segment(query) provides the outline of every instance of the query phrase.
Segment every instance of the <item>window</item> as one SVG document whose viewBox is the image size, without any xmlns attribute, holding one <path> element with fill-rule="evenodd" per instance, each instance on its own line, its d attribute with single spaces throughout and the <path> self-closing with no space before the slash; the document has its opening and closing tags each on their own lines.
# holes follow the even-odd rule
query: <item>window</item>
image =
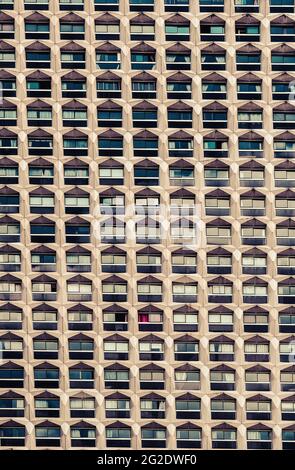
<svg viewBox="0 0 295 470">
<path fill-rule="evenodd" d="M 180 179 L 194 179 L 194 170 L 192 169 L 186 169 L 170 168 L 169 173 L 170 178 L 182 180 Z"/>
<path fill-rule="evenodd" d="M 294 413 L 295 411 L 295 403 L 291 402 L 286 402 L 282 401 L 281 404 L 281 411 L 284 413 Z"/>
<path fill-rule="evenodd" d="M 0 322 L 21 322 L 22 320 L 22 312 L 6 311 L 0 311 Z"/>
<path fill-rule="evenodd" d="M 233 372 L 226 372 L 220 371 L 222 372 L 216 371 L 210 371 L 210 381 L 213 382 L 231 383 L 235 383 L 235 373 Z"/>
<path fill-rule="evenodd" d="M 265 238 L 266 234 L 266 230 L 263 228 L 262 228 L 243 227 L 242 228 L 242 237 L 249 238 Z"/>
<path fill-rule="evenodd" d="M 267 344 L 261 344 L 249 343 L 245 343 L 245 353 L 248 354 L 268 354 L 269 352 L 269 345 Z"/>
<path fill-rule="evenodd" d="M 238 93 L 261 93 L 262 89 L 262 88 L 261 84 L 249 83 L 238 83 L 237 85 L 237 89 Z"/>
<path fill-rule="evenodd" d="M 295 352 L 295 343 L 291 341 L 288 343 L 281 343 L 280 346 L 280 353 L 282 354 L 286 354 L 291 356 L 292 357 L 294 356 Z"/>
<path fill-rule="evenodd" d="M 93 351 L 94 348 L 94 344 L 92 340 L 86 341 L 88 340 L 83 341 L 73 340 L 69 339 L 69 351 Z"/>
<path fill-rule="evenodd" d="M 87 381 L 92 381 L 94 378 L 94 373 L 91 369 L 87 370 L 81 369 L 83 370 L 75 369 L 70 369 L 69 372 L 69 376 L 70 380 Z"/>
<path fill-rule="evenodd" d="M 66 255 L 66 260 L 67 264 L 76 265 L 90 265 L 91 263 L 91 256 L 89 255 L 70 254 L 69 254 Z"/>
<path fill-rule="evenodd" d="M 226 199 L 221 199 L 209 197 L 207 197 L 206 196 L 205 201 L 206 208 L 221 208 L 219 209 L 225 208 L 229 208 L 230 206 L 230 198 Z"/>
<path fill-rule="evenodd" d="M 5 234 L 9 235 L 13 235 L 20 234 L 20 226 L 18 225 L 0 225 L 0 235 L 5 235 Z"/>
<path fill-rule="evenodd" d="M 254 55 L 250 54 L 251 55 L 243 54 L 237 52 L 236 56 L 236 60 L 237 64 L 248 65 L 252 64 L 257 65 L 255 64 L 260 64 L 261 56 L 261 54 L 259 53 Z"/>
<path fill-rule="evenodd" d="M 35 398 L 35 409 L 42 409 L 40 410 L 48 409 L 52 410 L 54 409 L 59 410 L 60 404 L 60 400 L 58 399 L 51 399 Z"/>
<path fill-rule="evenodd" d="M 5 120 L 6 119 L 16 119 L 17 117 L 17 111 L 15 110 L 0 109 L 0 118 Z"/>
<path fill-rule="evenodd" d="M 105 110 L 98 110 L 98 119 L 107 120 L 116 120 L 121 121 L 122 117 L 122 111 L 120 110 L 115 111 L 113 110 L 109 111 Z"/>
<path fill-rule="evenodd" d="M 252 122 L 262 122 L 263 118 L 263 117 L 262 113 L 258 112 L 254 113 L 246 112 L 238 112 L 238 121 L 243 122 L 247 121 Z"/>
<path fill-rule="evenodd" d="M 62 20 L 60 23 L 60 32 L 63 33 L 63 32 L 68 33 L 84 33 L 84 24 L 74 24 L 62 23 Z"/>
<path fill-rule="evenodd" d="M 293 122 L 295 119 L 295 114 L 293 113 L 281 113 L 275 112 L 274 111 L 273 116 L 274 121 L 286 121 Z"/>
<path fill-rule="evenodd" d="M 131 24 L 130 27 L 130 33 L 133 34 L 154 34 L 155 30 L 155 29 L 154 25 L 145 25 L 135 24 Z"/>
<path fill-rule="evenodd" d="M 138 322 L 141 323 L 162 323 L 163 321 L 163 315 L 160 313 L 153 313 L 143 312 L 139 312 L 138 317 Z"/>
<path fill-rule="evenodd" d="M 151 429 L 142 429 L 141 431 L 141 435 L 142 439 L 148 439 L 157 440 L 161 440 L 166 438 L 166 432 L 165 430 Z"/>
<path fill-rule="evenodd" d="M 226 325 L 234 323 L 233 322 L 233 314 L 217 314 L 209 313 L 208 320 L 210 324 L 222 324 Z"/>
<path fill-rule="evenodd" d="M 175 371 L 175 381 L 178 382 L 199 382 L 200 380 L 200 375 L 199 371 L 190 371 L 188 372 L 184 371 L 178 372 L 180 371 Z"/>
<path fill-rule="evenodd" d="M 234 2 L 236 6 L 248 6 L 255 5 L 259 6 L 259 1 L 261 0 L 235 0 L 235 2 Z"/>
<path fill-rule="evenodd" d="M 169 139 L 168 142 L 168 146 L 169 150 L 193 150 L 193 140 L 173 140 Z"/>
<path fill-rule="evenodd" d="M 190 411 L 188 412 L 200 411 L 201 407 L 201 401 L 198 399 L 190 401 L 178 399 L 176 399 L 175 402 L 176 411 Z"/>
<path fill-rule="evenodd" d="M 59 379 L 59 372 L 58 370 L 50 369 L 36 369 L 35 367 L 34 372 L 34 376 L 35 380 L 42 380 L 51 381 L 55 381 Z"/>
<path fill-rule="evenodd" d="M 232 264 L 232 260 L 231 256 L 211 256 L 209 253 L 207 257 L 207 262 L 208 266 L 231 266 Z"/>
<path fill-rule="evenodd" d="M 167 53 L 166 56 L 166 60 L 167 64 L 190 64 L 191 60 L 191 55 L 189 54 L 179 54 Z"/>
<path fill-rule="evenodd" d="M 227 238 L 231 236 L 231 229 L 229 228 L 217 227 L 213 227 L 207 226 L 206 232 L 208 237 L 225 237 Z"/>
<path fill-rule="evenodd" d="M 7 167 L 8 168 L 2 167 L 0 167 L 0 177 L 8 177 L 6 178 L 18 176 L 18 168 L 16 167 L 11 167 L 13 168 Z M 1 147 L 1 143 L 0 145 Z"/>
<path fill-rule="evenodd" d="M 68 110 L 64 109 L 62 112 L 62 118 L 65 120 L 78 120 L 76 121 L 83 120 L 87 120 L 87 111 L 76 111 Z"/>
<path fill-rule="evenodd" d="M 194 343 L 192 342 L 187 343 L 183 342 L 175 342 L 174 347 L 174 352 L 177 353 L 198 353 L 199 351 L 199 343 L 197 342 Z"/>
<path fill-rule="evenodd" d="M 129 439 L 131 438 L 131 433 L 130 429 L 124 428 L 106 428 L 106 438 L 109 439 L 116 439 L 120 440 Z"/>
<path fill-rule="evenodd" d="M 183 429 L 179 430 L 180 429 L 176 429 L 176 439 L 181 440 L 189 440 L 194 441 L 201 440 L 201 431 L 199 430 L 195 430 L 191 429 L 187 430 Z"/>
<path fill-rule="evenodd" d="M 76 429 L 71 429 L 71 438 L 74 439 L 95 439 L 96 437 L 96 429 L 94 428 L 84 429 L 86 428 L 81 429 L 75 428 Z"/>
<path fill-rule="evenodd" d="M 100 199 L 100 205 L 109 207 L 124 206 L 124 200 L 125 200 L 124 196 L 112 196 L 114 197 L 106 196 L 101 196 Z"/>
<path fill-rule="evenodd" d="M 161 256 L 153 255 L 137 255 L 136 260 L 137 264 L 140 265 L 156 266 L 160 266 L 161 264 Z"/>
<path fill-rule="evenodd" d="M 264 180 L 264 171 L 262 170 L 240 170 L 240 179 L 243 180 Z"/>
<path fill-rule="evenodd" d="M 26 59 L 27 61 L 38 62 L 49 62 L 50 60 L 50 52 L 37 52 L 31 51 L 33 52 L 27 51 L 26 54 Z"/>
<path fill-rule="evenodd" d="M 258 373 L 252 372 L 247 372 L 246 370 L 245 375 L 245 382 L 248 383 L 269 383 L 270 381 L 270 375 L 269 373 L 257 372 Z"/>
<path fill-rule="evenodd" d="M 274 141 L 274 150 L 282 151 L 286 150 L 287 151 L 294 151 L 295 149 L 295 142 L 281 141 Z"/>
<path fill-rule="evenodd" d="M 274 53 L 272 53 L 272 64 L 293 64 L 295 63 L 295 56 L 291 56 L 285 55 L 287 56 L 282 55 L 278 55 Z"/>
<path fill-rule="evenodd" d="M 72 5 L 84 5 L 84 0 L 59 0 L 60 5 L 64 5 L 62 4 L 69 5 L 67 4 Z"/>
<path fill-rule="evenodd" d="M 41 206 L 42 207 L 54 207 L 54 196 L 30 196 L 29 200 L 30 204 L 30 206 L 35 207 Z"/>
<path fill-rule="evenodd" d="M 80 63 L 80 64 L 85 62 L 85 52 L 77 53 L 61 52 L 61 62 L 68 63 Z"/>
<path fill-rule="evenodd" d="M 96 24 L 95 27 L 95 32 L 101 34 L 119 34 L 120 32 L 120 25 L 118 24 Z"/>
<path fill-rule="evenodd" d="M 127 292 L 127 284 L 106 284 L 105 282 L 102 286 L 102 292 L 106 294 L 106 293 L 121 294 L 126 294 Z"/>
<path fill-rule="evenodd" d="M 104 374 L 105 381 L 115 381 L 120 382 L 129 381 L 129 372 L 127 371 L 110 371 L 106 370 L 105 369 Z"/>
<path fill-rule="evenodd" d="M 160 342 L 158 343 L 155 342 L 151 343 L 140 341 L 139 344 L 139 351 L 142 352 L 146 353 L 147 352 L 155 353 L 162 352 L 164 351 L 164 347 L 163 343 Z"/>
<path fill-rule="evenodd" d="M 36 438 L 50 439 L 51 438 L 59 438 L 60 436 L 60 428 L 58 427 L 55 428 L 53 427 L 48 428 L 44 427 L 37 427 L 36 426 L 35 431 Z"/>
<path fill-rule="evenodd" d="M 52 340 L 45 341 L 33 340 L 34 347 L 34 351 L 57 351 L 58 349 L 58 341 Z"/>
<path fill-rule="evenodd" d="M 164 382 L 164 372 L 142 371 L 140 371 L 140 381 L 147 382 Z"/>
<path fill-rule="evenodd" d="M 86 91 L 86 82 L 80 82 L 66 81 L 62 80 L 61 85 L 61 89 L 64 91 Z"/>
<path fill-rule="evenodd" d="M 73 410 L 93 410 L 95 407 L 95 399 L 93 398 L 70 398 L 70 409 Z"/>
<path fill-rule="evenodd" d="M 21 293 L 22 289 L 22 287 L 21 283 L 14 283 L 2 282 L 0 279 L 0 292 L 3 293 L 12 293 L 10 294 L 17 293 Z"/>
<path fill-rule="evenodd" d="M 167 92 L 191 92 L 192 89 L 191 84 L 191 83 L 172 82 L 168 82 L 167 85 Z"/>
<path fill-rule="evenodd" d="M 80 197 L 76 196 L 69 196 L 65 195 L 65 206 L 68 207 L 89 207 L 89 197 L 84 197 L 86 196 Z"/>
<path fill-rule="evenodd" d="M 50 31 L 49 22 L 47 23 L 33 23 L 25 22 L 25 31 L 28 32 L 40 32 L 40 33 L 44 32 L 48 32 Z"/>
<path fill-rule="evenodd" d="M 210 354 L 211 353 L 226 354 L 230 354 L 234 353 L 234 344 L 228 343 L 218 343 L 210 342 L 209 347 Z"/>
<path fill-rule="evenodd" d="M 87 149 L 88 147 L 88 143 L 87 139 L 70 139 L 64 138 L 63 141 L 63 145 L 65 149 L 76 149 L 74 148 L 81 149 Z"/>
<path fill-rule="evenodd" d="M 210 179 L 223 179 L 225 180 L 229 178 L 229 174 L 228 170 L 223 170 L 211 169 L 205 168 L 205 178 Z"/>
<path fill-rule="evenodd" d="M 190 111 L 173 111 L 168 109 L 168 120 L 171 121 L 182 121 L 191 122 L 193 118 L 192 112 Z"/>
<path fill-rule="evenodd" d="M 129 343 L 128 341 L 124 342 L 119 342 L 107 341 L 108 340 L 104 341 L 104 351 L 107 352 L 117 352 L 128 353 L 129 349 Z"/>
<path fill-rule="evenodd" d="M 270 412 L 271 410 L 271 402 L 264 402 L 260 401 L 258 402 L 254 401 L 246 400 L 246 411 L 249 412 Z"/>
<path fill-rule="evenodd" d="M 244 315 L 244 323 L 248 325 L 253 324 L 259 324 L 263 325 L 263 324 L 267 325 L 268 323 L 268 315 L 267 313 L 263 314 L 258 314 L 252 313 L 254 314 L 246 313 Z"/>
<path fill-rule="evenodd" d="M 287 286 L 281 285 L 279 283 L 278 288 L 278 294 L 284 296 L 291 296 L 295 295 L 295 284 L 294 286 L 290 286 L 286 285 Z"/>
<path fill-rule="evenodd" d="M 109 82 L 105 81 L 106 82 L 101 81 L 97 81 L 97 90 L 100 91 L 119 91 L 121 88 L 120 82 L 116 82 L 114 81 Z"/>
<path fill-rule="evenodd" d="M 64 171 L 64 177 L 67 178 L 88 178 L 89 174 L 89 170 L 86 168 L 84 169 L 80 168 L 65 168 Z"/>
<path fill-rule="evenodd" d="M 25 403 L 24 399 L 2 399 L 0 396 L 0 409 L 11 409 L 9 408 L 18 409 L 24 409 L 25 407 Z"/>
<path fill-rule="evenodd" d="M 55 284 L 47 283 L 42 283 L 32 282 L 32 292 L 37 293 L 47 293 L 56 292 L 56 286 Z"/>
<path fill-rule="evenodd" d="M 173 295 L 197 295 L 197 293 L 198 289 L 197 284 L 193 285 L 185 284 L 173 284 L 172 289 Z"/>
<path fill-rule="evenodd" d="M 23 347 L 23 342 L 21 341 L 15 341 L 1 340 L 1 337 L 0 340 L 0 352 L 2 353 L 5 351 L 22 351 Z"/>
<path fill-rule="evenodd" d="M 123 178 L 124 176 L 124 170 L 120 168 L 100 168 L 99 172 L 101 178 Z"/>
<path fill-rule="evenodd" d="M 220 430 L 213 430 L 212 433 L 212 440 L 215 441 L 223 440 L 228 441 L 235 441 L 236 439 L 236 431 Z"/>
<path fill-rule="evenodd" d="M 284 238 L 291 238 L 295 237 L 295 231 L 294 229 L 290 229 L 286 228 L 277 227 L 276 234 L 277 232 L 277 237 Z"/>
<path fill-rule="evenodd" d="M 6 62 L 11 61 L 15 61 L 15 53 L 13 52 L 7 52 L 4 51 L 0 52 L 0 61 L 4 61 Z"/>
<path fill-rule="evenodd" d="M 99 53 L 99 51 L 96 55 L 96 64 L 98 69 L 119 69 L 120 67 L 120 54 L 118 53 L 103 53 L 105 52 Z"/>
<path fill-rule="evenodd" d="M 25 426 L 20 426 L 18 427 L 13 427 L 15 428 L 10 427 L 4 428 L 6 427 L 1 427 L 0 430 L 0 439 L 1 445 L 6 445 L 5 442 L 5 438 L 10 439 L 24 439 L 25 437 L 26 432 L 25 430 Z M 2 440 L 3 438 L 3 442 L 1 442 Z"/>
<path fill-rule="evenodd" d="M 53 143 L 52 139 L 46 139 L 30 138 L 29 136 L 28 140 L 28 144 L 29 148 L 36 148 L 34 149 L 41 148 L 53 148 Z"/>
<path fill-rule="evenodd" d="M 198 323 L 198 315 L 197 313 L 193 314 L 178 313 L 174 313 L 173 316 L 173 322 L 176 324 L 190 324 L 194 325 Z"/>
<path fill-rule="evenodd" d="M 11 368 L 13 369 L 0 369 L 0 380 L 14 380 L 18 381 L 19 380 L 23 380 L 24 376 L 24 371 L 21 367 L 21 369 L 15 369 Z"/>
<path fill-rule="evenodd" d="M 140 409 L 144 411 L 150 411 L 155 410 L 164 411 L 165 409 L 165 400 L 162 401 L 158 400 L 149 400 L 141 399 L 140 402 Z"/>
<path fill-rule="evenodd" d="M 247 151 L 262 151 L 263 149 L 263 142 L 257 141 L 244 141 L 240 139 L 239 140 L 239 150 L 244 153 L 246 154 Z M 244 151 L 246 152 L 243 152 Z"/>
<path fill-rule="evenodd" d="M 249 431 L 248 429 L 247 434 L 247 440 L 251 441 L 267 441 L 271 440 L 271 431 Z"/>
<path fill-rule="evenodd" d="M 286 372 L 282 371 L 280 375 L 280 380 L 282 384 L 294 384 L 295 380 L 295 373 L 290 372 Z"/>
<path fill-rule="evenodd" d="M 33 321 L 36 322 L 57 322 L 57 312 L 36 311 L 35 312 L 34 310 L 32 314 L 33 316 Z"/>
<path fill-rule="evenodd" d="M 203 113 L 203 120 L 206 121 L 227 121 L 227 112 L 206 111 L 205 111 Z"/>
<path fill-rule="evenodd" d="M 105 402 L 105 406 L 106 410 L 108 410 L 125 411 L 130 410 L 130 399 L 125 399 L 127 400 L 121 399 L 116 400 L 114 399 L 108 399 L 106 396 Z"/>
<path fill-rule="evenodd" d="M 91 294 L 92 292 L 92 284 L 85 284 L 67 283 L 67 293 L 74 294 Z"/>
<path fill-rule="evenodd" d="M 176 266 L 196 266 L 196 256 L 173 255 L 172 253 L 172 264 Z"/>
<path fill-rule="evenodd" d="M 137 287 L 137 293 L 140 294 L 147 294 L 158 295 L 162 293 L 162 285 L 160 284 L 138 284 Z"/>
<path fill-rule="evenodd" d="M 258 257 L 246 256 L 242 256 L 242 265 L 246 267 L 266 267 L 267 263 L 266 261 L 266 257 Z"/>
<path fill-rule="evenodd" d="M 236 405 L 235 401 L 229 401 L 217 400 L 213 399 L 215 400 L 211 400 L 211 411 L 215 411 L 219 412 L 226 411 L 235 411 L 236 409 Z"/>
<path fill-rule="evenodd" d="M 170 25 L 166 25 L 165 27 L 165 31 L 166 35 L 189 35 L 190 29 L 189 25 L 187 26 Z"/>
<path fill-rule="evenodd" d="M 71 322 L 86 322 L 84 323 L 90 322 L 91 324 L 92 320 L 92 313 L 82 312 L 75 311 L 73 312 L 68 312 L 68 321 Z"/>
<path fill-rule="evenodd" d="M 0 253 L 0 263 L 3 264 L 18 264 L 21 262 L 21 258 L 20 254 L 16 254 Z"/>
</svg>

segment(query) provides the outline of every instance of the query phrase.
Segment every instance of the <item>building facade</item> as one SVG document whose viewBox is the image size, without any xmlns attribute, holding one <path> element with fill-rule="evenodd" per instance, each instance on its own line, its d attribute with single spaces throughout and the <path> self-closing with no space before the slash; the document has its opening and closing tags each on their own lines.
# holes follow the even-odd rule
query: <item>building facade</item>
<svg viewBox="0 0 295 470">
<path fill-rule="evenodd" d="M 0 0 L 0 448 L 44 449 L 115 448 L 145 449 L 295 449 L 295 248 L 295 31 L 295 0 Z"/>
</svg>

